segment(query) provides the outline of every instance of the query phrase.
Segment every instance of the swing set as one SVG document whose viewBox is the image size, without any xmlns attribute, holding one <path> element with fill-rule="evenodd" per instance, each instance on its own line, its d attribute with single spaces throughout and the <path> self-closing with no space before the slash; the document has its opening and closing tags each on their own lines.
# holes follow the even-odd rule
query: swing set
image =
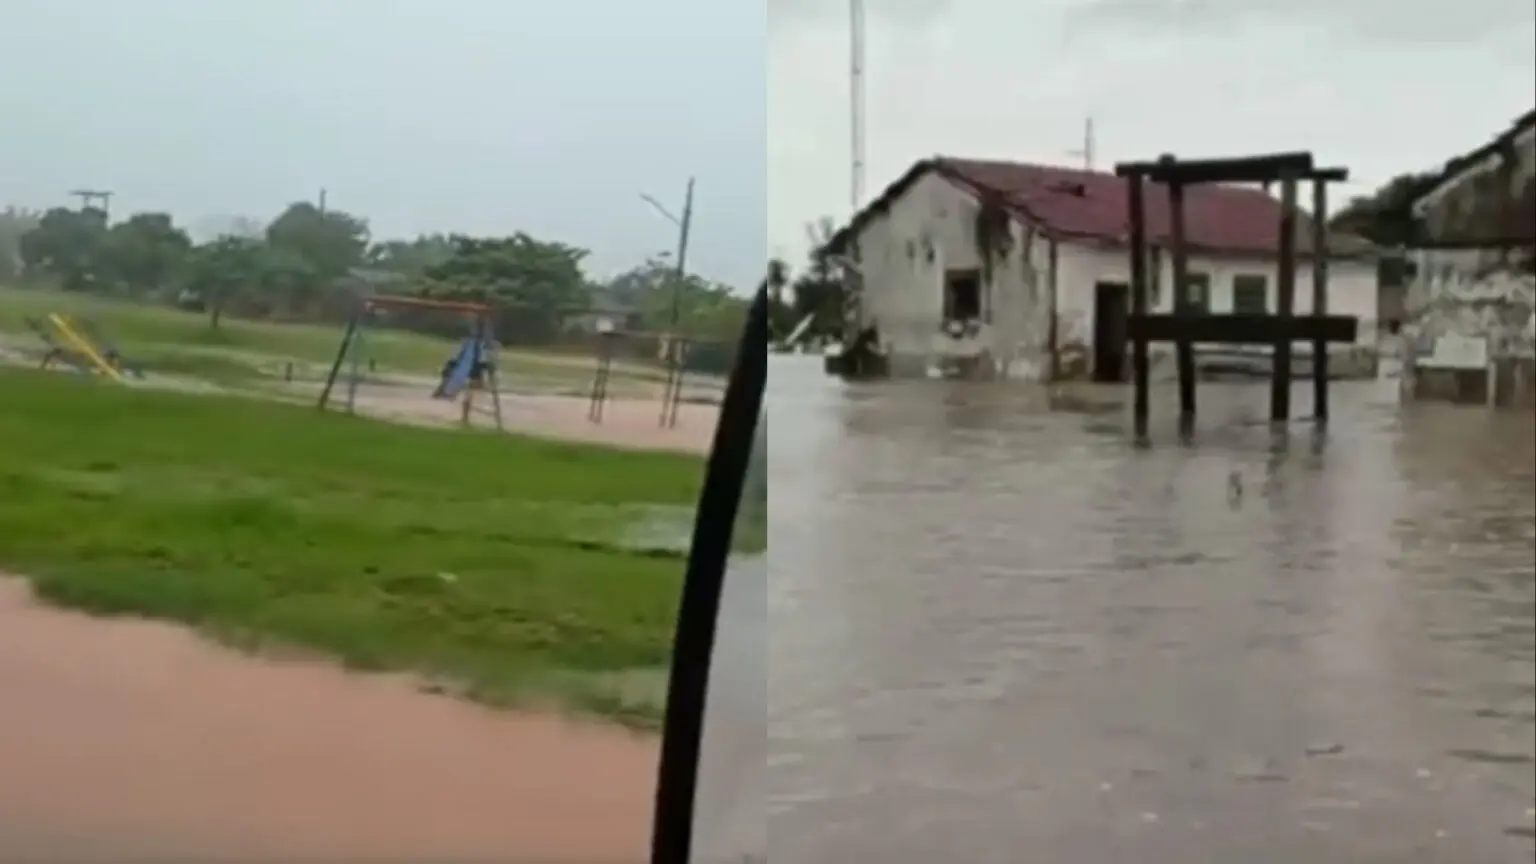
<svg viewBox="0 0 1536 864">
<path fill-rule="evenodd" d="M 317 407 L 325 411 L 332 399 L 332 394 L 343 367 L 347 367 L 345 406 L 347 413 L 355 413 L 357 391 L 365 373 L 366 333 L 377 312 L 384 310 L 437 310 L 463 313 L 472 318 L 471 334 L 462 341 L 443 367 L 439 382 L 431 398 L 460 402 L 460 423 L 467 427 L 475 410 L 474 399 L 477 391 L 488 390 L 491 398 L 491 413 L 498 431 L 504 429 L 496 365 L 496 347 L 492 326 L 493 308 L 485 304 L 412 297 L 380 295 L 364 299 L 349 319 L 339 348 L 320 393 Z"/>
</svg>

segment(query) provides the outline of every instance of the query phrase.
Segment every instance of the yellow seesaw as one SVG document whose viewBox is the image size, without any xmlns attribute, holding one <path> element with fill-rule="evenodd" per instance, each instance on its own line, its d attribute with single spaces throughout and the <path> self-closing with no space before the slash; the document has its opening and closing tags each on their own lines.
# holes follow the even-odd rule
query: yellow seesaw
<svg viewBox="0 0 1536 864">
<path fill-rule="evenodd" d="M 97 370 L 117 383 L 127 383 L 125 378 L 115 366 L 104 359 L 92 343 L 77 333 L 62 316 L 56 313 L 49 313 L 48 320 L 63 338 L 69 348 L 90 361 Z"/>
</svg>

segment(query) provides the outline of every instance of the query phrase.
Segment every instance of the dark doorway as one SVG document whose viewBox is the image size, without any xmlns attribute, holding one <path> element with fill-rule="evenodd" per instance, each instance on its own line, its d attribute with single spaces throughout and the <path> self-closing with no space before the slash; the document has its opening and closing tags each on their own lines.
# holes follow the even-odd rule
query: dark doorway
<svg viewBox="0 0 1536 864">
<path fill-rule="evenodd" d="M 1129 304 L 1129 287 L 1123 283 L 1100 282 L 1095 284 L 1093 332 L 1093 359 L 1092 378 L 1096 382 L 1119 383 L 1126 381 Z"/>
</svg>

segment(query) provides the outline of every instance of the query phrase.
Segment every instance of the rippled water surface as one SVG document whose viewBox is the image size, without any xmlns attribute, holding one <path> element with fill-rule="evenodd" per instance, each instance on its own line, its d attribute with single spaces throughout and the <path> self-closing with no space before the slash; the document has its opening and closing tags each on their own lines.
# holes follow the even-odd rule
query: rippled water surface
<svg viewBox="0 0 1536 864">
<path fill-rule="evenodd" d="M 1299 423 L 1278 439 L 1264 423 L 1266 385 L 1202 385 L 1198 439 L 1183 447 L 1172 432 L 1172 394 L 1154 394 L 1154 446 L 1129 447 L 1121 391 L 1089 388 L 1055 396 L 1018 386 L 923 382 L 850 385 L 824 379 L 814 361 L 775 359 L 770 384 L 769 786 L 771 859 L 789 862 L 1168 862 L 1510 862 L 1531 860 L 1536 732 L 1533 417 L 1433 406 L 1398 409 L 1391 382 L 1338 385 L 1326 437 Z"/>
</svg>

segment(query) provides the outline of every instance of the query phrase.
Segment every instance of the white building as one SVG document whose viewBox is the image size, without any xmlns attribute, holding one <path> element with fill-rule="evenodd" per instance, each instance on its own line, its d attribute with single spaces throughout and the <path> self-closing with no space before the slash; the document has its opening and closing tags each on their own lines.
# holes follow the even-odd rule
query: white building
<svg viewBox="0 0 1536 864">
<path fill-rule="evenodd" d="M 1066 168 L 938 157 L 918 163 L 833 238 L 827 250 L 856 263 L 859 276 L 848 300 L 851 328 L 876 327 L 893 375 L 923 374 L 932 367 L 970 363 L 978 372 L 1024 378 L 1124 380 L 1128 372 L 1125 326 L 1130 304 L 1126 181 L 1109 174 Z M 1212 313 L 1274 311 L 1280 202 L 1257 188 L 1202 186 L 1186 190 L 1186 234 L 1191 288 L 1199 304 Z M 1375 256 L 1362 240 L 1337 240 L 1329 269 L 1328 313 L 1359 318 L 1358 344 L 1333 347 L 1333 368 L 1341 374 L 1374 374 L 1378 285 Z M 1159 248 L 1166 243 L 1169 222 L 1164 189 L 1154 185 L 1147 188 L 1148 237 L 1154 248 L 1152 312 L 1172 311 L 1171 265 Z M 1309 219 L 1297 219 L 1300 236 L 1294 314 L 1309 315 L 1312 305 Z M 1206 364 L 1221 352 L 1214 346 L 1199 346 Z M 1297 343 L 1294 354 L 1307 358 L 1311 345 Z M 1244 352 L 1269 350 L 1249 345 Z"/>
</svg>

